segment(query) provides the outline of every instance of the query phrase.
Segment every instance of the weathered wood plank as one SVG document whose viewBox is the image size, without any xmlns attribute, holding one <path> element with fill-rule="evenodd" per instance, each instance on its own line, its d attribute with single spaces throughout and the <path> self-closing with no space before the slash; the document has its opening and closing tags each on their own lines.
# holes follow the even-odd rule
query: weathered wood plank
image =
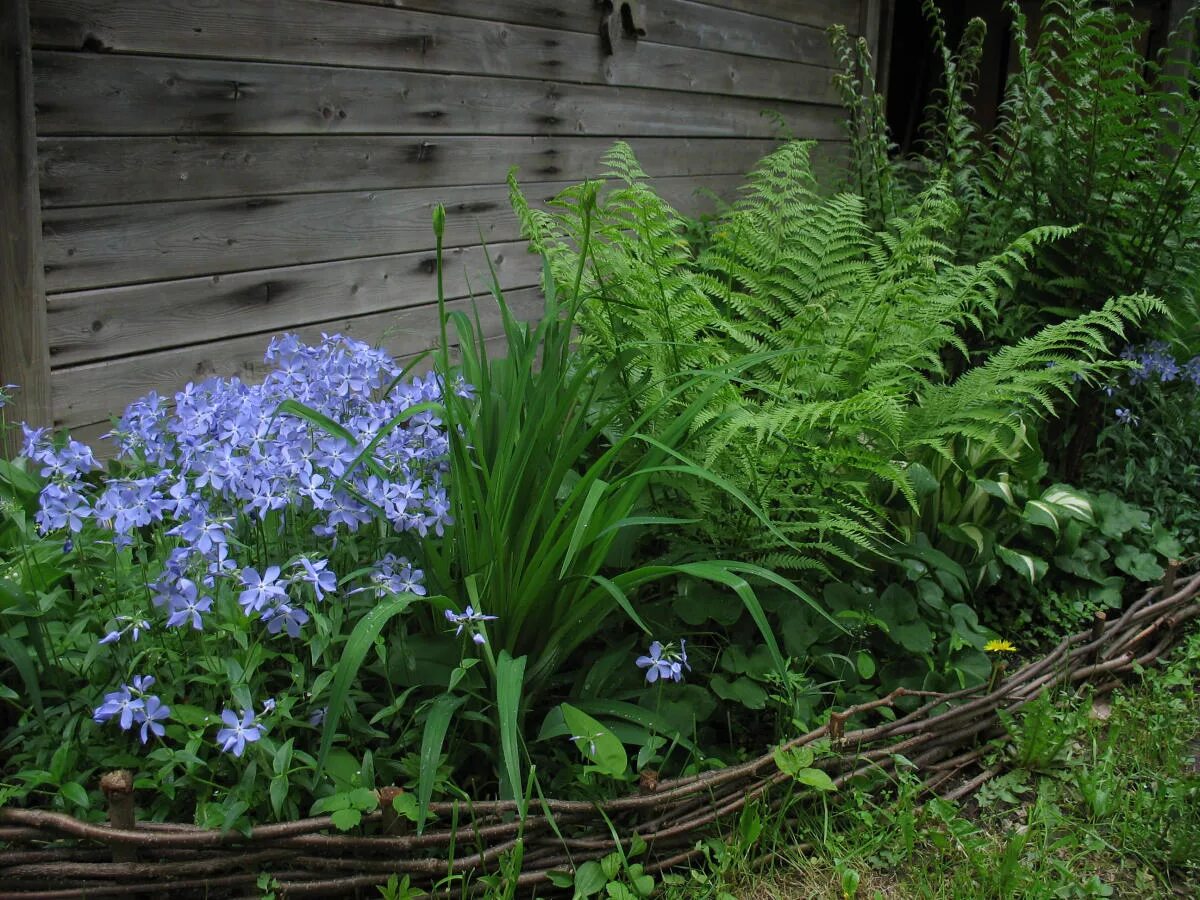
<svg viewBox="0 0 1200 900">
<path fill-rule="evenodd" d="M 42 205 L 52 207 L 318 192 L 501 183 L 514 165 L 523 179 L 585 178 L 603 170 L 601 158 L 614 142 L 609 138 L 429 136 L 412 137 L 386 136 L 281 136 L 85 138 L 43 138 L 38 142 Z M 702 175 L 744 172 L 778 143 L 766 139 L 634 138 L 630 144 L 653 174 Z"/>
<path fill-rule="evenodd" d="M 214 341 L 242 334 L 285 330 L 329 318 L 332 310 L 349 317 L 421 305 L 436 300 L 436 255 L 428 251 L 195 278 L 124 287 L 51 295 L 47 320 L 51 361 L 56 368 L 183 345 Z M 445 295 L 452 299 L 488 292 L 492 279 L 481 247 L 451 249 L 445 252 L 443 271 Z M 504 291 L 538 284 L 542 258 L 528 252 L 525 242 L 509 242 L 487 248 L 499 283 Z"/>
<path fill-rule="evenodd" d="M 40 51 L 35 53 L 35 85 L 39 135 L 326 134 L 482 134 L 658 136 L 775 137 L 777 124 L 761 114 L 765 106 L 779 112 L 798 136 L 839 140 L 841 110 L 832 106 L 714 96 L 651 89 L 348 68 Z"/>
<path fill-rule="evenodd" d="M 479 0 L 343 0 L 349 2 L 391 6 L 459 16 L 593 33 L 597 31 L 600 14 L 597 4 L 583 0 L 553 3 L 548 0 Z M 857 22 L 846 9 L 854 10 L 855 0 L 701 0 L 696 6 L 707 5 L 757 13 L 763 7 L 762 14 L 792 22 L 822 28 L 841 21 L 854 33 Z M 689 11 L 683 4 L 667 0 L 676 15 L 686 15 Z M 690 11 L 695 16 L 705 15 L 701 8 Z M 644 2 L 660 3 L 664 0 L 640 0 Z"/>
<path fill-rule="evenodd" d="M 110 412 L 117 412 L 152 388 L 168 395 L 189 382 L 215 375 L 236 375 L 250 381 L 261 379 L 266 371 L 262 357 L 271 333 L 241 336 L 235 339 L 56 370 L 52 376 L 56 426 L 65 427 L 92 424 L 106 419 Z M 437 307 L 428 305 L 407 310 L 349 318 L 336 318 L 290 330 L 307 340 L 319 340 L 321 333 L 340 333 L 384 347 L 397 356 L 412 355 L 435 345 L 438 331 Z M 519 319 L 537 316 L 544 302 L 539 288 L 530 288 L 506 293 L 506 299 Z M 485 334 L 498 335 L 502 330 L 496 303 L 485 297 L 477 303 Z M 451 309 L 471 310 L 471 300 L 460 300 L 446 305 Z"/>
<path fill-rule="evenodd" d="M 826 29 L 834 25 L 845 26 L 852 35 L 858 33 L 859 23 L 859 8 L 865 0 L 840 0 L 834 3 L 827 0 L 760 0 L 698 0 L 700 4 Z"/>
<path fill-rule="evenodd" d="M 750 13 L 710 6 L 695 0 L 644 0 L 640 4 L 645 40 L 699 49 L 719 49 L 728 52 L 775 59 L 800 60 L 826 66 L 836 65 L 824 28 L 764 18 Z"/>
<path fill-rule="evenodd" d="M 824 51 L 815 66 L 809 58 L 772 59 L 721 52 L 719 44 L 709 49 L 686 48 L 644 40 L 622 42 L 617 52 L 607 55 L 599 35 L 325 0 L 210 0 L 202 5 L 190 0 L 35 0 L 32 22 L 34 46 L 48 48 L 342 66 L 553 80 L 561 82 L 620 85 L 810 102 L 837 102 L 827 67 L 832 61 Z M 760 18 L 759 30 L 765 34 L 779 29 L 780 23 Z"/>
<path fill-rule="evenodd" d="M 447 207 L 446 246 L 464 246 L 477 243 L 481 235 L 489 244 L 517 239 L 519 234 L 504 185 L 310 194 L 271 197 L 53 209 L 44 211 L 44 254 L 47 290 L 55 292 L 428 249 L 432 243 L 431 210 L 439 201 Z M 694 210 L 709 204 L 695 192 L 705 188 L 726 196 L 742 181 L 740 176 L 658 178 L 654 184 L 669 201 Z M 539 182 L 524 187 L 534 201 L 548 200 L 571 182 Z"/>
<path fill-rule="evenodd" d="M 46 318 L 41 251 L 41 228 L 27 3 L 23 0 L 8 0 L 0 5 L 0 385 L 15 384 L 20 388 L 4 415 L 7 420 L 45 423 L 51 420 L 51 398 L 46 337 Z M 0 430 L 0 452 L 12 452 L 16 448 L 3 446 L 3 434 Z"/>
</svg>

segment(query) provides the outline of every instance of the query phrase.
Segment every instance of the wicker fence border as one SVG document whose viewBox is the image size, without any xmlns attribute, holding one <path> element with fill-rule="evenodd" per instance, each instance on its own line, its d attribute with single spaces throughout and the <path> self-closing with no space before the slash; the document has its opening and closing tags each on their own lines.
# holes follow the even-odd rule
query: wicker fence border
<svg viewBox="0 0 1200 900">
<path fill-rule="evenodd" d="M 393 874 L 412 876 L 413 883 L 429 889 L 445 875 L 494 872 L 498 859 L 521 843 L 523 864 L 519 887 L 547 884 L 550 871 L 568 869 L 611 852 L 616 847 L 609 824 L 624 840 L 640 834 L 650 846 L 646 871 L 658 872 L 691 860 L 699 832 L 790 780 L 768 753 L 750 762 L 688 777 L 660 781 L 644 772 L 636 793 L 601 803 L 552 799 L 533 803 L 523 823 L 515 820 L 515 804 L 498 801 L 435 803 L 432 808 L 442 822 L 458 823 L 416 835 L 405 821 L 382 811 L 365 816 L 363 834 L 337 834 L 327 816 L 256 827 L 247 835 L 173 823 L 135 822 L 131 774 L 108 773 L 101 785 L 109 800 L 109 824 L 94 824 L 44 809 L 0 808 L 0 899 L 52 900 L 122 895 L 249 896 L 261 872 L 270 872 L 282 897 L 331 897 L 363 892 L 368 897 Z M 957 800 L 999 772 L 998 768 L 977 769 L 996 741 L 1007 738 L 996 711 L 1014 711 L 1055 686 L 1088 682 L 1100 693 L 1113 689 L 1125 673 L 1158 659 L 1182 633 L 1180 625 L 1200 615 L 1200 572 L 1181 581 L 1174 563 L 1162 581 L 1111 621 L 1099 615 L 1091 629 L 1066 638 L 1052 652 L 1005 677 L 1002 670 L 989 687 L 944 694 L 897 689 L 885 697 L 832 714 L 827 724 L 785 744 L 787 750 L 828 738 L 836 752 L 815 762 L 839 786 L 863 775 L 895 772 L 898 753 L 918 767 L 926 791 Z M 845 730 L 848 722 L 913 695 L 925 701 L 919 708 L 876 726 Z M 384 788 L 382 807 L 389 809 L 389 789 Z M 462 896 L 461 886 L 440 896 Z"/>
</svg>

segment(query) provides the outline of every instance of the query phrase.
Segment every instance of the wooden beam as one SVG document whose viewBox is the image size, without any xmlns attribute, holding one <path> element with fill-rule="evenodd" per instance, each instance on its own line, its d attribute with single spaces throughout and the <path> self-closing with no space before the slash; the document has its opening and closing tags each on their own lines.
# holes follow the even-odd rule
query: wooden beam
<svg viewBox="0 0 1200 900">
<path fill-rule="evenodd" d="M 51 295 L 48 318 L 51 358 L 56 369 L 110 358 L 232 338 L 242 334 L 284 331 L 328 319 L 332 310 L 345 317 L 398 310 L 436 301 L 436 254 L 431 250 L 171 281 Z M 488 292 L 492 278 L 481 246 L 448 249 L 443 258 L 444 296 L 455 299 Z M 488 246 L 490 261 L 501 288 L 505 291 L 539 284 L 542 259 L 530 252 L 524 241 Z"/>
<path fill-rule="evenodd" d="M 41 228 L 28 13 L 27 0 L 4 0 L 0 5 L 0 384 L 15 383 L 21 386 L 5 416 L 9 421 L 26 420 L 34 424 L 49 424 L 52 419 L 44 285 L 41 258 Z"/>
<path fill-rule="evenodd" d="M 602 158 L 613 145 L 613 139 L 565 136 L 532 137 L 429 135 L 407 136 L 370 135 L 143 137 L 76 138 L 46 137 L 39 140 L 40 186 L 44 208 L 341 191 L 503 184 L 509 169 L 516 166 L 521 181 L 576 179 L 599 176 L 605 169 Z M 631 138 L 633 150 L 651 175 L 696 176 L 743 173 L 779 143 L 769 139 L 701 138 Z M 820 148 L 828 155 L 829 143 Z"/>
<path fill-rule="evenodd" d="M 52 51 L 35 51 L 40 135 L 329 134 L 464 134 L 646 136 L 776 137 L 776 122 L 761 115 L 765 107 L 778 111 L 797 136 L 836 140 L 842 138 L 841 111 L 837 106 L 631 87 L 376 69 Z"/>
</svg>

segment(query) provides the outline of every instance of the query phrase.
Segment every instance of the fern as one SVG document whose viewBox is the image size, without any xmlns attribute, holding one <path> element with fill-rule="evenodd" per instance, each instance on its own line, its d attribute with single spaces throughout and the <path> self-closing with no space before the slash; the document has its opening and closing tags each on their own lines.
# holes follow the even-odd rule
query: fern
<svg viewBox="0 0 1200 900">
<path fill-rule="evenodd" d="M 699 520 L 697 538 L 728 546 L 731 536 L 745 556 L 778 568 L 818 568 L 878 548 L 892 530 L 884 511 L 885 498 L 897 492 L 915 502 L 905 469 L 912 461 L 951 453 L 954 444 L 967 439 L 998 450 L 1010 447 L 1023 419 L 1050 413 L 1054 396 L 1067 393 L 1076 378 L 1097 378 L 1119 363 L 1107 360 L 1105 342 L 1162 305 L 1144 295 L 1125 296 L 1078 320 L 1054 325 L 957 375 L 949 363 L 967 353 L 963 337 L 991 315 L 1039 248 L 1072 237 L 1073 229 L 1054 226 L 1030 230 L 976 263 L 959 263 L 945 237 L 962 214 L 949 181 L 937 179 L 880 229 L 871 227 L 867 203 L 855 193 L 821 197 L 810 168 L 810 143 L 792 142 L 770 154 L 752 171 L 739 198 L 714 224 L 708 246 L 694 247 L 684 238 L 686 221 L 650 188 L 628 145 L 618 144 L 607 155 L 609 188 L 593 216 L 594 233 L 583 272 L 586 297 L 579 319 L 581 348 L 621 372 L 615 382 L 637 387 L 643 404 L 663 399 L 689 374 L 705 370 L 724 381 L 691 425 L 692 455 L 767 509 L 779 530 L 765 533 L 720 492 L 692 483 L 666 483 L 661 501 Z M 531 241 L 551 258 L 551 278 L 574 278 L 579 270 L 580 213 L 573 188 L 544 211 L 528 207 L 513 181 L 516 210 Z M 680 406 L 695 399 L 683 391 L 652 422 L 652 429 L 665 429 Z"/>
</svg>

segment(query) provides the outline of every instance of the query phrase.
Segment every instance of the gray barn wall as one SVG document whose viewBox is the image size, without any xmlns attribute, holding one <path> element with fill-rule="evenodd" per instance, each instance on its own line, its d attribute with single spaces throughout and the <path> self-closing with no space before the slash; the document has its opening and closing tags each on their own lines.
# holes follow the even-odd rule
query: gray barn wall
<svg viewBox="0 0 1200 900">
<path fill-rule="evenodd" d="M 609 54 L 600 35 L 601 9 L 593 0 L 25 0 L 29 9 L 50 411 L 55 424 L 87 434 L 151 387 L 169 395 L 185 382 L 214 373 L 255 377 L 268 336 L 288 328 L 309 337 L 338 330 L 407 354 L 427 347 L 436 325 L 430 211 L 436 201 L 447 205 L 448 291 L 456 299 L 487 286 L 481 232 L 503 285 L 521 311 L 536 309 L 538 261 L 525 252 L 507 202 L 504 177 L 516 165 L 528 194 L 540 200 L 599 170 L 599 158 L 616 138 L 628 138 L 662 191 L 684 209 L 697 210 L 697 187 L 728 195 L 743 171 L 772 146 L 779 127 L 763 110 L 777 111 L 794 134 L 836 144 L 843 136 L 825 28 L 838 22 L 859 33 L 871 27 L 871 0 L 647 0 L 634 6 L 643 37 L 630 39 L 613 23 Z"/>
</svg>

